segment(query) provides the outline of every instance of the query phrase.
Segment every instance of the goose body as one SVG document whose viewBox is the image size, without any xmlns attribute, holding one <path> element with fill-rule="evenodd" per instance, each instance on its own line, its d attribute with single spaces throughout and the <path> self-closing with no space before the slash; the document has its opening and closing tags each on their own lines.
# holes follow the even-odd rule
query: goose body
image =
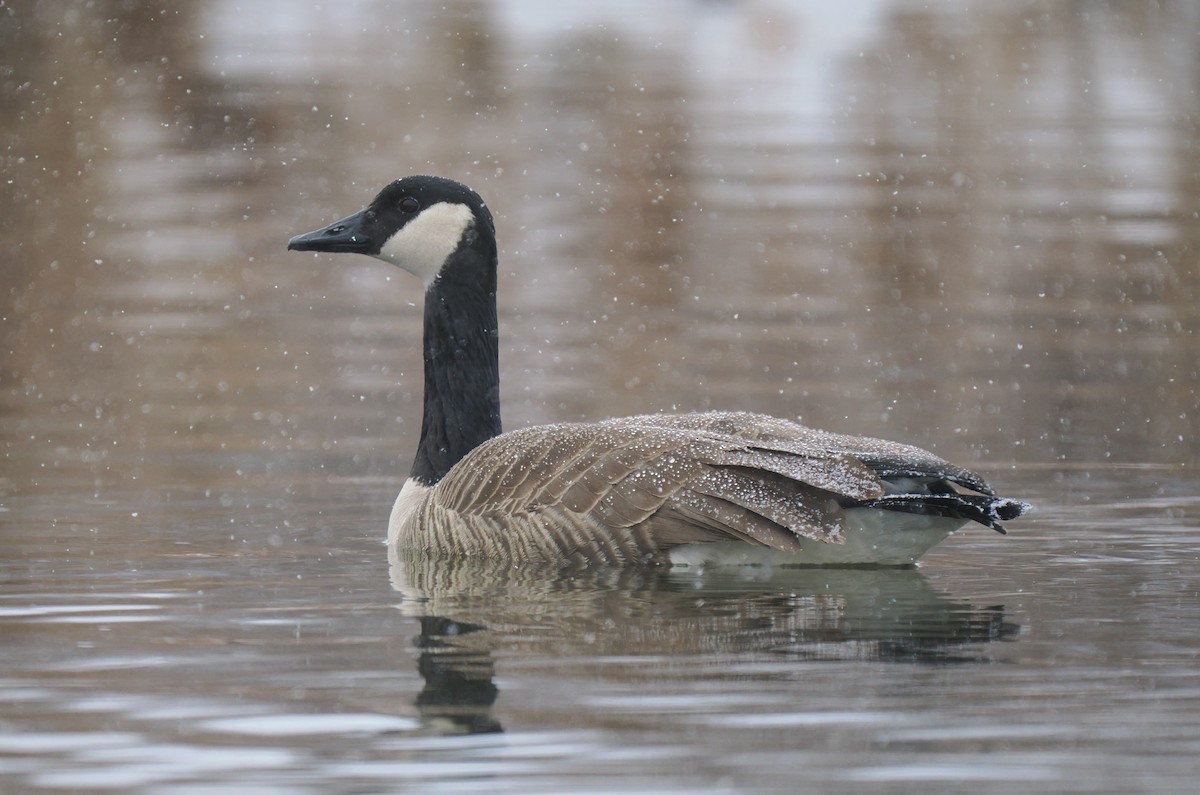
<svg viewBox="0 0 1200 795">
<path fill-rule="evenodd" d="M 738 412 L 645 415 L 594 422 L 544 425 L 501 434 L 496 299 L 497 246 L 491 213 L 475 191 L 446 178 L 416 176 L 393 181 L 361 212 L 288 242 L 292 250 L 363 253 L 396 264 L 422 279 L 425 285 L 424 334 L 425 397 L 421 436 L 411 473 L 394 505 L 389 522 L 388 542 L 434 553 L 559 563 L 759 563 L 777 559 L 807 565 L 907 565 L 966 522 L 975 521 L 1003 533 L 999 522 L 1020 516 L 1029 506 L 997 495 L 981 477 L 919 448 L 889 441 L 830 433 L 766 415 Z"/>
</svg>

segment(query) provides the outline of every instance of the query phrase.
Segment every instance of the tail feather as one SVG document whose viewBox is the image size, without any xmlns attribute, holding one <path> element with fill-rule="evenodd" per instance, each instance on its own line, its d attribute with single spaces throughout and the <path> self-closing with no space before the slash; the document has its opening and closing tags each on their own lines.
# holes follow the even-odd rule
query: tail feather
<svg viewBox="0 0 1200 795">
<path fill-rule="evenodd" d="M 855 504 L 862 506 L 909 513 L 957 518 L 976 522 L 1005 535 L 1007 531 L 998 522 L 1016 519 L 1030 509 L 1031 505 L 1016 500 L 983 495 L 964 494 L 952 492 L 929 494 L 894 494 Z"/>
</svg>

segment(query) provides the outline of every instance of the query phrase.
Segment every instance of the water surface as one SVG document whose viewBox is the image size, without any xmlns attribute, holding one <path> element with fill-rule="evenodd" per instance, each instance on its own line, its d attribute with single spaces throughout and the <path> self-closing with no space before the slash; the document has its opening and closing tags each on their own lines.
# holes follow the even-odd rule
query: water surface
<svg viewBox="0 0 1200 795">
<path fill-rule="evenodd" d="M 823 5 L 679 2 L 657 4 L 349 3 L 332 15 L 275 3 L 93 4 L 56 17 L 36 3 L 10 3 L 0 29 L 0 350 L 0 789 L 7 791 L 834 792 L 1185 791 L 1200 741 L 1200 480 L 1197 476 L 1197 302 L 1196 13 L 1188 3 L 1117 6 L 870 3 Z M 503 409 L 507 427 L 662 410 L 744 408 L 922 445 L 985 474 L 1005 493 L 1037 505 L 1006 537 L 967 528 L 930 553 L 918 570 L 557 571 L 389 556 L 381 538 L 420 429 L 419 284 L 374 260 L 287 254 L 286 238 L 357 210 L 388 179 L 410 172 L 444 173 L 477 187 L 496 215 L 500 236 Z"/>
</svg>

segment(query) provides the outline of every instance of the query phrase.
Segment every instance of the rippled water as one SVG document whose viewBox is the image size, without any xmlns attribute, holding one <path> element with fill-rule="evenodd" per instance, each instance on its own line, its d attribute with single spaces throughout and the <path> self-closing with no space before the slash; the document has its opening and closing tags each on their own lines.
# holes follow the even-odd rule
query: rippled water
<svg viewBox="0 0 1200 795">
<path fill-rule="evenodd" d="M 1198 324 L 1197 13 L 1190 4 L 958 4 L 931 11 L 919 3 L 678 3 L 656 4 L 344 3 L 334 15 L 278 3 L 84 4 L 59 17 L 35 2 L 0 7 L 0 535 L 0 787 L 3 791 L 286 792 L 471 791 L 1178 792 L 1191 786 L 1200 739 L 1200 480 L 1196 472 Z M 419 285 L 373 260 L 287 254 L 286 238 L 357 209 L 389 178 L 410 172 L 446 173 L 478 187 L 496 215 L 501 238 L 502 375 L 506 426 L 672 409 L 746 408 L 930 446 L 1037 506 L 1004 537 L 969 528 L 934 550 L 917 570 L 555 570 L 389 558 L 381 538 L 420 429 Z"/>
</svg>

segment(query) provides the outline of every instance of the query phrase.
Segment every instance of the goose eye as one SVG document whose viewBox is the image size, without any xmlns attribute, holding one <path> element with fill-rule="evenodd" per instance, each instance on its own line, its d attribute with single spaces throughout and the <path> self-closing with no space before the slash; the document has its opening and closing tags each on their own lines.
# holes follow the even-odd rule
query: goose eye
<svg viewBox="0 0 1200 795">
<path fill-rule="evenodd" d="M 406 196 L 399 200 L 398 206 L 403 212 L 410 213 L 414 213 L 420 208 L 420 204 L 418 200 L 411 196 Z"/>
</svg>

